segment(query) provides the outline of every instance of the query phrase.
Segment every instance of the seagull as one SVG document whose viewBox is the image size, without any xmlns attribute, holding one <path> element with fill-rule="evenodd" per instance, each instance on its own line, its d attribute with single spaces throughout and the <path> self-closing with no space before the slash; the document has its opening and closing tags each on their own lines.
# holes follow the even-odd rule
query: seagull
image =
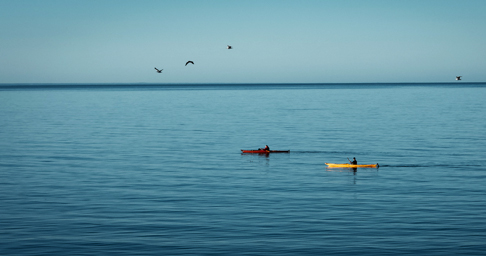
<svg viewBox="0 0 486 256">
<path fill-rule="evenodd" d="M 233 46 L 227 45 L 227 49 L 232 49 L 232 47 Z"/>
<path fill-rule="evenodd" d="M 186 66 L 190 63 L 194 65 L 194 62 L 192 61 L 187 61 L 185 65 Z"/>
<path fill-rule="evenodd" d="M 156 72 L 158 73 L 162 73 L 162 70 L 164 69 L 160 69 L 160 70 L 155 67 Z"/>
<path fill-rule="evenodd" d="M 456 76 L 456 80 L 461 80 L 461 76 Z"/>
</svg>

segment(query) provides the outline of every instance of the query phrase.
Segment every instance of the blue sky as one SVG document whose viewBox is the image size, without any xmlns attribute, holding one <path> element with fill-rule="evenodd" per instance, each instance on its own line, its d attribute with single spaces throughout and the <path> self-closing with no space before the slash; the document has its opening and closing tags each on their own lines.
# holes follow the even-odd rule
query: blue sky
<svg viewBox="0 0 486 256">
<path fill-rule="evenodd" d="M 391 82 L 454 82 L 455 75 L 462 75 L 464 82 L 486 82 L 486 0 L 440 0 L 324 1 L 248 0 L 242 1 L 194 0 L 163 1 L 149 0 L 126 1 L 122 0 L 0 0 L 0 83 L 308 83 Z M 194 61 L 195 65 L 183 66 L 188 59 Z M 154 67 L 164 69 L 162 74 L 155 73 Z M 226 49 L 226 45 L 233 45 L 233 50 Z"/>
</svg>

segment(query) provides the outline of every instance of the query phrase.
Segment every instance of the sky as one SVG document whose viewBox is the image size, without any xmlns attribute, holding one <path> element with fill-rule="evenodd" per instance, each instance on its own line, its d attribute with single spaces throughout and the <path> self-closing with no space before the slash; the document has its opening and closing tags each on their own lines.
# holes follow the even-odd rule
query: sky
<svg viewBox="0 0 486 256">
<path fill-rule="evenodd" d="M 199 0 L 139 0 L 135 1 L 117 0 L 0 0 L 0 83 L 346 83 L 455 82 L 455 77 L 461 75 L 464 82 L 486 82 L 486 1 L 482 0 L 335 0 L 244 0 L 239 1 Z M 184 66 L 189 59 L 196 64 Z M 159 75 L 154 68 L 164 69 Z M 233 49 L 226 49 L 229 44 Z"/>
</svg>

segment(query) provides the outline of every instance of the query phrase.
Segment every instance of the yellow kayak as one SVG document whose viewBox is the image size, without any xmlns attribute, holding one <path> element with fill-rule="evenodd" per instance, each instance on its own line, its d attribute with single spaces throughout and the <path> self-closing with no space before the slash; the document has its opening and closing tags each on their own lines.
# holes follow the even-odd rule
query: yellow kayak
<svg viewBox="0 0 486 256">
<path fill-rule="evenodd" d="M 379 164 L 371 164 L 365 165 L 357 164 L 359 165 L 346 164 L 342 164 L 328 163 L 324 163 L 330 168 L 378 168 L 379 166 Z"/>
</svg>

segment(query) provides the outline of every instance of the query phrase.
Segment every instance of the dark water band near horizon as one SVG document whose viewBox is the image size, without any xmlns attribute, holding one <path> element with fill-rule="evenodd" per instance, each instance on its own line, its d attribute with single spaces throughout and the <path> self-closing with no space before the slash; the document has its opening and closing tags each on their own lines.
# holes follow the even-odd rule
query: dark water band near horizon
<svg viewBox="0 0 486 256">
<path fill-rule="evenodd" d="M 475 87 L 481 87 L 485 86 L 486 82 L 469 82 L 458 81 L 454 82 L 397 82 L 391 83 L 379 82 L 357 83 L 0 83 L 0 90 L 45 89 L 98 89 L 102 88 L 109 89 L 170 89 L 179 89 L 183 90 L 194 89 L 240 89 L 248 87 L 255 89 L 264 89 L 269 87 L 274 88 L 288 88 L 302 89 L 309 88 L 332 89 L 345 87 L 350 88 L 402 86 L 442 86 Z"/>
<path fill-rule="evenodd" d="M 0 255 L 404 255 L 484 255 L 486 249 L 486 165 L 483 160 L 486 153 L 486 83 L 457 83 L 285 84 L 76 84 L 0 84 L 0 227 Z M 360 164 L 380 164 L 380 168 L 327 168 L 325 163 L 345 163 L 354 156 Z M 273 150 L 291 150 L 281 154 L 241 154 L 241 149 L 257 149 L 267 145 Z"/>
</svg>

